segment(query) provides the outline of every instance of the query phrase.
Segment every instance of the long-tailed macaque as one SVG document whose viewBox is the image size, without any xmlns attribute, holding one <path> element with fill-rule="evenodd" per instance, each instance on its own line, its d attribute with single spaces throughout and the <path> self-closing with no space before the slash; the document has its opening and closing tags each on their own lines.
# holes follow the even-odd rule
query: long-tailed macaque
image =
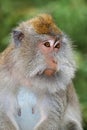
<svg viewBox="0 0 87 130">
<path fill-rule="evenodd" d="M 73 54 L 73 51 L 70 39 L 56 26 L 51 16 L 47 14 L 43 14 L 24 22 L 22 22 L 17 28 L 13 30 L 12 34 L 11 43 L 5 50 L 5 51 L 0 54 L 0 130 L 82 130 L 82 123 L 81 116 L 78 99 L 75 91 L 72 84 L 72 80 L 74 76 L 76 68 L 75 62 Z M 33 116 L 38 109 L 40 117 L 38 121 L 33 128 L 29 129 L 26 128 L 26 124 L 24 129 L 21 127 L 22 123 L 19 126 L 20 118 L 18 122 L 15 117 L 16 115 L 23 116 L 22 109 L 17 98 L 19 92 L 22 87 L 32 92 L 36 99 L 36 104 L 32 107 L 30 107 L 32 115 Z"/>
</svg>

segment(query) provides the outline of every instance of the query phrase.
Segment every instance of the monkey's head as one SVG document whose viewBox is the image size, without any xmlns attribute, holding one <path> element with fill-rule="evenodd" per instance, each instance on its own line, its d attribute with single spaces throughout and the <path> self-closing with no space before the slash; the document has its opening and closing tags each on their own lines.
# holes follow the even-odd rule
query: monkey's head
<svg viewBox="0 0 87 130">
<path fill-rule="evenodd" d="M 35 75 L 41 76 L 43 75 L 47 77 L 47 76 L 49 77 L 58 75 L 61 80 L 62 77 L 66 78 L 67 77 L 69 79 L 73 78 L 75 69 L 75 63 L 73 57 L 73 53 L 70 40 L 67 37 L 55 24 L 51 16 L 47 14 L 43 14 L 39 16 L 28 21 L 21 23 L 13 32 L 13 38 L 15 45 L 15 50 L 18 51 L 18 59 L 22 61 L 23 69 L 25 69 L 26 75 L 32 77 L 37 76 Z"/>
</svg>

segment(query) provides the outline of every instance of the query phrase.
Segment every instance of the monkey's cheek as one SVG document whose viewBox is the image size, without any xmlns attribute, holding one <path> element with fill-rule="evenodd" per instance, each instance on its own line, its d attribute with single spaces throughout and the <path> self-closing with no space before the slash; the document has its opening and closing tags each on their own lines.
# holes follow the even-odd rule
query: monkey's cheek
<svg viewBox="0 0 87 130">
<path fill-rule="evenodd" d="M 50 76 L 55 75 L 53 74 L 57 71 L 50 69 L 46 69 L 44 72 L 45 75 Z"/>
</svg>

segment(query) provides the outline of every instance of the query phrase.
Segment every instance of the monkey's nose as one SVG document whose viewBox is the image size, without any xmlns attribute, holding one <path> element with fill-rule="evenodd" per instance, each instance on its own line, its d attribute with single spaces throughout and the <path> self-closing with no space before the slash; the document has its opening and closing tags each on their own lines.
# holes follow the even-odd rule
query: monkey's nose
<svg viewBox="0 0 87 130">
<path fill-rule="evenodd" d="M 53 59 L 52 62 L 55 64 L 57 64 L 57 61 Z"/>
</svg>

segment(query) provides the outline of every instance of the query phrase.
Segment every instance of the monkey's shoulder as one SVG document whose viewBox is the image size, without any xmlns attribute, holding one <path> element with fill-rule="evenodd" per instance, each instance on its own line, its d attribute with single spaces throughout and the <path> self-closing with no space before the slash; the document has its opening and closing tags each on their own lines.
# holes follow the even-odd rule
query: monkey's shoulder
<svg viewBox="0 0 87 130">
<path fill-rule="evenodd" d="M 11 54 L 11 52 L 12 52 L 14 48 L 12 44 L 10 44 L 4 51 L 0 53 L 0 65 L 3 65 L 7 63 L 9 58 L 10 58 Z"/>
</svg>

